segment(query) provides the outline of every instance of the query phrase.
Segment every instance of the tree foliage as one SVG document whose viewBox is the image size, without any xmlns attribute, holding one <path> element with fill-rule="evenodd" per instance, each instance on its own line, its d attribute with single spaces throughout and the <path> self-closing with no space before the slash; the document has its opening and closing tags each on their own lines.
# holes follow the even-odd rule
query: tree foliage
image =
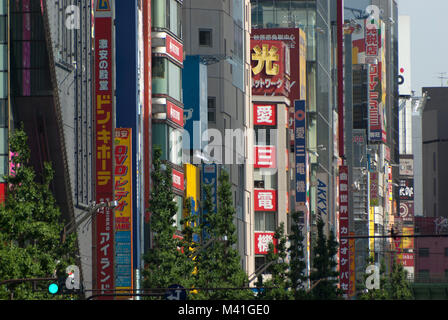
<svg viewBox="0 0 448 320">
<path fill-rule="evenodd" d="M 27 140 L 27 136 L 22 125 L 21 129 L 16 129 L 10 137 L 10 151 L 16 155 L 12 158 L 12 162 L 15 167 L 15 175 L 5 176 L 5 182 L 8 187 L 5 202 L 0 205 L 0 280 L 17 279 L 46 278 L 65 273 L 65 267 L 75 263 L 76 246 L 75 248 L 76 235 L 72 234 L 61 244 L 60 236 L 64 225 L 61 219 L 61 214 L 50 187 L 54 172 L 50 163 L 45 163 L 42 176 L 37 176 L 30 162 L 30 151 Z M 37 290 L 33 290 L 32 284 L 28 282 L 0 285 L 0 299 L 44 299 L 65 298 L 59 296 L 53 297 L 46 292 L 48 283 L 39 283 Z"/>
<path fill-rule="evenodd" d="M 144 257 L 145 266 L 144 273 L 144 281 L 143 286 L 150 289 L 159 288 L 167 288 L 171 285 L 178 284 L 188 288 L 192 285 L 191 280 L 191 275 L 194 269 L 192 260 L 185 254 L 185 245 L 179 238 L 175 237 L 176 229 L 174 218 L 177 212 L 177 207 L 174 201 L 175 196 L 172 189 L 172 176 L 171 167 L 162 163 L 161 157 L 162 153 L 161 148 L 155 145 L 153 161 L 154 168 L 151 174 L 153 183 L 149 203 L 149 210 L 151 213 L 150 223 L 153 236 L 153 244 Z"/>
<path fill-rule="evenodd" d="M 235 247 L 237 241 L 236 234 L 236 228 L 234 222 L 236 212 L 233 205 L 232 198 L 231 187 L 228 173 L 222 169 L 219 179 L 218 196 L 218 207 L 217 212 L 212 211 L 213 206 L 210 189 L 205 188 L 206 192 L 205 203 L 206 213 L 203 219 L 204 223 L 202 227 L 206 236 L 203 245 L 208 244 L 208 246 L 199 252 L 197 256 L 197 268 L 196 287 L 201 288 L 215 288 L 218 290 L 200 290 L 191 298 L 198 299 L 209 299 L 214 300 L 233 299 L 237 300 L 244 299 L 249 299 L 254 296 L 250 290 L 242 290 L 234 288 L 242 288 L 248 286 L 248 278 L 241 265 L 239 252 Z"/>
<path fill-rule="evenodd" d="M 310 276 L 311 281 L 315 284 L 315 287 L 311 290 L 312 298 L 318 300 L 328 300 L 341 298 L 341 291 L 336 287 L 338 274 L 336 270 L 337 263 L 335 258 L 338 250 L 338 244 L 335 238 L 334 232 L 331 230 L 328 240 L 324 233 L 324 223 L 321 217 L 318 215 L 317 222 L 317 240 L 314 249 L 315 254 L 313 260 L 313 270 Z"/>
</svg>

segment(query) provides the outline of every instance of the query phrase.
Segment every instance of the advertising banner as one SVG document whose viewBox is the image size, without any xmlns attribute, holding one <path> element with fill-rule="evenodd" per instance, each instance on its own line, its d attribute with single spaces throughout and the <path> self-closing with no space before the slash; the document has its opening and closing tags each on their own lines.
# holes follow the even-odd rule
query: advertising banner
<svg viewBox="0 0 448 320">
<path fill-rule="evenodd" d="M 133 290 L 132 245 L 132 164 L 132 129 L 128 128 L 115 128 L 114 162 L 115 171 L 114 180 L 114 199 L 119 203 L 115 210 L 115 285 L 117 290 Z"/>
<path fill-rule="evenodd" d="M 277 191 L 275 190 L 254 190 L 254 205 L 255 211 L 273 211 L 273 212 L 277 211 Z"/>
<path fill-rule="evenodd" d="M 348 176 L 348 166 L 340 166 L 339 169 L 339 237 L 340 241 L 339 252 L 339 267 L 340 275 L 339 279 L 340 283 L 340 287 L 343 292 L 348 295 L 349 294 L 350 278 L 350 260 L 349 251 L 350 253 L 349 240 L 343 237 L 349 236 L 349 213 L 348 190 L 349 183 Z"/>
<path fill-rule="evenodd" d="M 404 224 L 413 224 L 414 222 L 414 202 L 412 201 L 408 201 L 402 200 L 404 201 L 400 201 L 400 217 Z"/>
<path fill-rule="evenodd" d="M 400 180 L 399 189 L 399 197 L 400 201 L 407 200 L 414 200 L 414 192 L 413 179 L 402 179 Z"/>
<path fill-rule="evenodd" d="M 110 2 L 97 0 L 94 22 L 95 26 L 95 54 L 94 58 L 95 84 L 94 90 L 95 98 L 95 152 L 96 160 L 95 164 L 96 202 L 99 203 L 113 200 L 114 196 L 113 162 L 112 156 L 114 131 L 114 120 L 113 99 L 114 95 L 113 80 L 113 66 L 112 15 Z M 96 244 L 94 276 L 94 289 L 100 289 L 99 293 L 112 293 L 106 289 L 114 289 L 114 251 L 113 214 L 111 208 L 100 208 L 95 216 L 95 238 L 94 243 Z"/>
<path fill-rule="evenodd" d="M 277 125 L 276 116 L 276 109 L 277 105 L 275 104 L 254 104 L 254 126 L 275 126 Z"/>
<path fill-rule="evenodd" d="M 183 47 L 182 43 L 179 42 L 169 35 L 167 33 L 166 38 L 166 43 L 165 41 L 167 55 L 168 55 L 182 65 L 183 61 Z"/>
<path fill-rule="evenodd" d="M 254 167 L 257 168 L 276 168 L 276 147 L 274 146 L 255 146 L 255 162 Z"/>
<path fill-rule="evenodd" d="M 408 158 L 400 157 L 399 164 L 399 175 L 402 176 L 413 176 L 414 173 L 413 168 L 414 162 L 413 158 Z"/>
<path fill-rule="evenodd" d="M 254 235 L 255 241 L 255 252 L 253 252 L 257 255 L 264 255 L 268 253 L 269 249 L 269 243 L 273 243 L 275 247 L 277 243 L 277 241 L 274 237 L 274 233 L 272 232 L 255 232 L 255 237 Z M 274 250 L 275 253 L 278 250 Z"/>
<path fill-rule="evenodd" d="M 370 206 L 374 207 L 379 205 L 379 195 L 378 190 L 379 178 L 379 174 L 376 172 L 369 172 L 370 176 L 370 183 L 369 187 L 370 191 Z"/>
<path fill-rule="evenodd" d="M 270 29 L 253 29 L 251 33 L 254 40 L 279 40 L 284 42 L 290 49 L 290 60 L 291 64 L 290 77 L 290 91 L 288 97 L 291 102 L 298 100 L 302 100 L 306 101 L 306 93 L 307 89 L 306 84 L 306 72 L 307 41 L 305 32 L 301 29 L 297 28 L 274 28 Z M 292 131 L 294 127 L 294 107 L 293 105 L 288 113 L 289 122 L 288 120 L 289 127 Z M 291 132 L 290 144 L 294 146 L 294 134 Z"/>
<path fill-rule="evenodd" d="M 295 147 L 295 156 L 296 196 L 296 207 L 298 204 L 305 205 L 307 201 L 306 170 L 306 124 L 305 101 L 301 100 L 294 101 L 295 115 L 295 125 L 294 129 Z"/>
<path fill-rule="evenodd" d="M 172 186 L 177 189 L 183 191 L 184 191 L 184 174 L 178 170 L 172 169 Z"/>
<path fill-rule="evenodd" d="M 412 237 L 402 237 L 402 248 L 405 249 L 413 249 L 414 247 L 414 238 Z M 414 235 L 414 227 L 408 227 L 404 226 L 402 229 L 402 235 L 405 236 L 407 235 L 412 236 Z"/>
<path fill-rule="evenodd" d="M 252 95 L 275 96 L 284 96 L 288 97 L 289 95 L 291 85 L 290 80 L 290 57 L 289 48 L 281 41 L 269 41 L 251 40 L 251 54 L 252 76 Z"/>
</svg>

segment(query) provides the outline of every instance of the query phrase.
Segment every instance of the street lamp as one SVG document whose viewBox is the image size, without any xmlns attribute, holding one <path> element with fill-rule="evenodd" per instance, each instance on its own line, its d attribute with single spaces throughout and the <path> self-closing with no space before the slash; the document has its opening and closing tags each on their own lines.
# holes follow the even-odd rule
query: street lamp
<svg viewBox="0 0 448 320">
<path fill-rule="evenodd" d="M 66 239 L 66 237 L 76 230 L 81 224 L 89 218 L 93 216 L 98 210 L 98 209 L 106 207 L 106 208 L 113 209 L 118 206 L 118 201 L 108 201 L 97 203 L 93 201 L 87 206 L 83 204 L 78 204 L 78 208 L 83 209 L 85 214 L 83 216 L 77 223 L 76 219 L 65 225 L 61 233 L 61 242 L 64 243 Z"/>
</svg>

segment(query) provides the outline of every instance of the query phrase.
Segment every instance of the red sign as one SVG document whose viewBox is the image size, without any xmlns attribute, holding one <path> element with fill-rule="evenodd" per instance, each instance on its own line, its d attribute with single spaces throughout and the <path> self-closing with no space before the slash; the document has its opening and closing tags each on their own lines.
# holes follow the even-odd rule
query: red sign
<svg viewBox="0 0 448 320">
<path fill-rule="evenodd" d="M 403 266 L 408 267 L 414 267 L 414 253 L 403 253 L 401 256 L 401 261 L 400 261 Z"/>
<path fill-rule="evenodd" d="M 339 169 L 339 236 L 340 240 L 339 253 L 340 287 L 345 294 L 349 294 L 350 284 L 350 252 L 349 239 L 343 237 L 349 236 L 349 218 L 348 205 L 349 207 L 348 198 L 348 166 L 340 166 Z"/>
<path fill-rule="evenodd" d="M 167 100 L 167 113 L 168 119 L 174 122 L 180 126 L 183 127 L 184 123 L 183 116 L 183 109 L 179 107 Z"/>
<path fill-rule="evenodd" d="M 278 252 L 277 251 L 276 248 L 277 244 L 277 240 L 273 238 L 275 237 L 273 232 L 255 232 L 255 237 L 254 235 L 255 241 L 255 252 L 253 252 L 257 255 L 263 254 L 267 254 L 269 250 L 269 244 L 272 243 L 274 244 L 274 253 Z"/>
<path fill-rule="evenodd" d="M 276 150 L 275 146 L 256 146 L 255 149 L 255 163 L 254 167 L 257 168 L 276 168 Z"/>
<path fill-rule="evenodd" d="M 261 41 L 251 40 L 251 50 L 252 72 L 253 77 L 252 84 L 252 95 L 285 96 L 288 98 L 291 86 L 289 72 L 290 67 L 289 56 L 289 48 L 281 41 Z"/>
<path fill-rule="evenodd" d="M 254 125 L 266 125 L 275 126 L 276 124 L 276 105 L 274 104 L 254 104 Z"/>
<path fill-rule="evenodd" d="M 174 169 L 172 171 L 173 188 L 174 186 L 175 188 L 183 191 L 184 189 L 184 174 Z"/>
<path fill-rule="evenodd" d="M 96 203 L 114 200 L 113 157 L 113 119 L 114 115 L 113 106 L 113 72 L 112 68 L 113 62 L 112 21 L 112 17 L 96 17 L 95 22 L 95 121 L 95 144 L 96 166 L 95 176 L 96 186 Z M 108 208 L 100 208 L 96 217 L 96 235 L 95 239 L 96 249 L 96 271 L 94 287 L 101 290 L 100 293 L 111 293 L 107 289 L 114 290 L 114 248 L 113 215 L 112 211 Z"/>
<path fill-rule="evenodd" d="M 277 191 L 275 190 L 255 190 L 254 193 L 254 203 L 255 211 L 274 211 L 274 213 L 277 209 Z"/>
<path fill-rule="evenodd" d="M 183 62 L 183 45 L 172 37 L 167 34 L 166 37 L 166 44 L 165 42 L 166 48 L 166 53 L 171 57 L 177 61 L 182 64 Z"/>
</svg>

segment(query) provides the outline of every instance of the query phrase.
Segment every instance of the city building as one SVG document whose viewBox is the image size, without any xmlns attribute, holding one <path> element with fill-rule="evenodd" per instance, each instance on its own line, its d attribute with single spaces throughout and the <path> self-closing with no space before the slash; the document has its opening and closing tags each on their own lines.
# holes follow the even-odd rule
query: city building
<svg viewBox="0 0 448 320">
<path fill-rule="evenodd" d="M 250 84 L 250 60 L 249 56 L 250 40 L 250 27 L 249 12 L 250 1 L 246 0 L 220 1 L 198 0 L 183 0 L 184 48 L 187 56 L 197 56 L 207 68 L 207 107 L 208 135 L 201 153 L 197 153 L 205 162 L 202 174 L 203 180 L 213 184 L 213 176 L 219 176 L 219 170 L 227 170 L 229 173 L 236 212 L 237 241 L 243 269 L 250 275 L 254 271 L 253 246 L 251 240 L 251 226 L 253 190 L 253 169 L 249 164 L 248 158 L 251 148 L 252 142 L 248 140 L 248 131 L 251 127 L 250 112 L 251 93 Z M 184 115 L 189 116 L 187 112 L 193 106 L 186 106 Z M 211 159 L 217 166 L 209 165 Z"/>
</svg>

